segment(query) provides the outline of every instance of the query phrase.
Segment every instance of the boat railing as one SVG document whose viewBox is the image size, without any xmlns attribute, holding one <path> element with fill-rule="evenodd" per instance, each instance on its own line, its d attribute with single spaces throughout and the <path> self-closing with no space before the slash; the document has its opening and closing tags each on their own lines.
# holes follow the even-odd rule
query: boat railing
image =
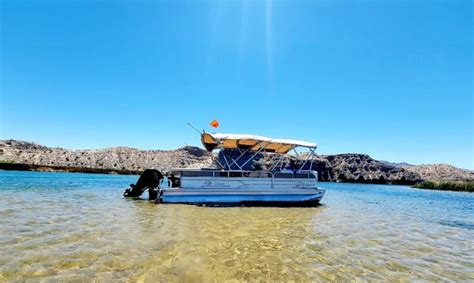
<svg viewBox="0 0 474 283">
<path fill-rule="evenodd" d="M 253 178 L 261 178 L 284 179 L 317 179 L 318 176 L 316 171 L 310 170 L 292 172 L 276 171 L 278 172 L 262 171 L 224 170 L 184 170 L 180 172 L 181 177 L 213 177 L 234 178 L 238 177 Z"/>
</svg>

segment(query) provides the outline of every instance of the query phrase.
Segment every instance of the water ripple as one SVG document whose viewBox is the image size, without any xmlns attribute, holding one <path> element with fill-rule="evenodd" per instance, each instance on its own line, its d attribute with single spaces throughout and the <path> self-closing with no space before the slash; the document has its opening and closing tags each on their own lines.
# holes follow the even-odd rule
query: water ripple
<svg viewBox="0 0 474 283">
<path fill-rule="evenodd" d="M 218 208 L 181 205 L 158 205 L 148 202 L 121 198 L 122 189 L 137 177 L 131 176 L 14 172 L 0 172 L 0 281 L 20 280 L 75 281 L 124 281 L 224 281 L 228 280 L 265 281 L 346 281 L 362 278 L 369 281 L 474 281 L 474 237 L 473 224 L 467 221 L 474 218 L 472 207 L 474 198 L 472 194 L 418 190 L 397 186 L 339 184 L 321 184 L 328 189 L 323 205 L 315 208 L 261 208 L 236 207 Z"/>
</svg>

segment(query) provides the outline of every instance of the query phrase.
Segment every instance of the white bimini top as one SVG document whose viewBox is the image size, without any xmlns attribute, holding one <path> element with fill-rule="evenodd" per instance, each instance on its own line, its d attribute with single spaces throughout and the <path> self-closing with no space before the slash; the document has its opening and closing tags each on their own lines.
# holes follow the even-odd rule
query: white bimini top
<svg viewBox="0 0 474 283">
<path fill-rule="evenodd" d="M 201 136 L 201 140 L 204 147 L 209 151 L 216 149 L 237 149 L 237 148 L 246 150 L 272 152 L 283 154 L 287 153 L 295 147 L 304 147 L 314 149 L 318 146 L 316 143 L 302 141 L 290 139 L 272 139 L 267 137 L 247 134 L 235 134 L 213 133 L 203 133 Z"/>
</svg>

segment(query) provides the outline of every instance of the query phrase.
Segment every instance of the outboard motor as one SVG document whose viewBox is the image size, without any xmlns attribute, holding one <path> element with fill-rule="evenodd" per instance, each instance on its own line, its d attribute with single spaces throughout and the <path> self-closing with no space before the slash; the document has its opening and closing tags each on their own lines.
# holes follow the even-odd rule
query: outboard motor
<svg viewBox="0 0 474 283">
<path fill-rule="evenodd" d="M 142 195 L 145 190 L 149 189 L 149 197 L 151 201 L 157 198 L 159 185 L 161 181 L 164 177 L 158 170 L 152 169 L 146 169 L 141 175 L 138 180 L 136 184 L 130 184 L 130 188 L 125 190 L 123 197 L 138 197 Z"/>
</svg>

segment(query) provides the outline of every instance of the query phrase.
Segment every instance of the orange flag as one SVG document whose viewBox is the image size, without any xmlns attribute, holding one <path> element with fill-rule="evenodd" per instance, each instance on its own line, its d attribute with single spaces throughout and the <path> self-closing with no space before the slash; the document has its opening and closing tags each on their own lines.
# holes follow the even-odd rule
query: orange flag
<svg viewBox="0 0 474 283">
<path fill-rule="evenodd" d="M 216 120 L 212 120 L 214 121 L 210 122 L 210 125 L 215 128 L 217 128 L 219 126 L 219 122 Z"/>
</svg>

